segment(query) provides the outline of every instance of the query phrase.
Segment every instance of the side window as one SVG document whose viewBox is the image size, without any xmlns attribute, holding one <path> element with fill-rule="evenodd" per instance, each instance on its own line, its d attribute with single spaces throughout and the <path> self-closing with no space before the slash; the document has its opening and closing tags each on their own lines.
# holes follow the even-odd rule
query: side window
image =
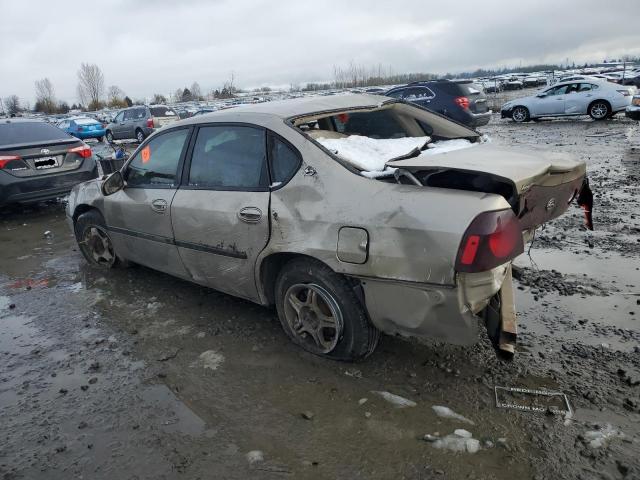
<svg viewBox="0 0 640 480">
<path fill-rule="evenodd" d="M 273 184 L 274 187 L 287 182 L 295 173 L 298 169 L 301 163 L 301 159 L 298 153 L 291 147 L 275 136 L 270 135 L 270 165 Z"/>
<path fill-rule="evenodd" d="M 397 90 L 386 94 L 386 96 L 387 96 L 395 98 L 403 98 L 404 90 Z"/>
<path fill-rule="evenodd" d="M 269 187 L 269 178 L 266 160 L 266 144 L 265 131 L 259 128 L 240 126 L 220 126 L 200 127 L 192 155 L 188 182 L 189 186 L 225 190 L 262 190 Z"/>
<path fill-rule="evenodd" d="M 124 118 L 124 113 L 126 112 L 119 112 L 114 119 L 114 123 L 118 122 L 122 122 Z"/>
<path fill-rule="evenodd" d="M 435 96 L 431 90 L 425 87 L 416 88 L 406 89 L 403 96 L 404 99 L 410 101 L 418 101 L 432 98 Z"/>
<path fill-rule="evenodd" d="M 125 173 L 125 177 L 129 186 L 155 188 L 172 186 L 176 185 L 176 175 L 179 162 L 188 134 L 189 130 L 184 128 L 165 133 L 154 138 L 140 150 L 136 154 L 129 164 Z"/>
<path fill-rule="evenodd" d="M 138 109 L 134 109 L 134 118 L 137 120 L 143 119 L 147 117 L 146 112 L 146 108 L 136 108 Z"/>
<path fill-rule="evenodd" d="M 591 89 L 593 90 L 597 90 L 599 87 L 599 85 L 595 84 L 591 84 Z"/>
<path fill-rule="evenodd" d="M 127 121 L 134 119 L 134 110 L 136 109 L 129 109 L 124 112 L 124 120 Z"/>
<path fill-rule="evenodd" d="M 581 83 L 580 86 L 579 91 L 582 92 L 586 91 L 590 91 L 592 88 L 591 84 L 585 83 Z"/>
</svg>

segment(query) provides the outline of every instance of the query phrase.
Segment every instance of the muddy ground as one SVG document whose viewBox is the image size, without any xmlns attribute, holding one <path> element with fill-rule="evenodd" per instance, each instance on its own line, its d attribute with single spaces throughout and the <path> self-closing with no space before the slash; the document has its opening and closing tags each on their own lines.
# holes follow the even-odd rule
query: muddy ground
<svg viewBox="0 0 640 480">
<path fill-rule="evenodd" d="M 583 119 L 557 120 L 519 125 L 495 117 L 483 130 L 495 143 L 530 149 L 569 152 L 586 161 L 595 196 L 594 233 L 582 229 L 582 212 L 576 207 L 538 233 L 530 251 L 518 259 L 517 302 L 520 326 L 519 349 L 514 362 L 499 362 L 485 337 L 472 349 L 383 337 L 377 351 L 362 364 L 328 362 L 300 351 L 285 338 L 273 311 L 140 267 L 105 272 L 88 268 L 78 251 L 59 202 L 0 213 L 0 479 L 239 479 L 252 478 L 339 479 L 591 479 L 640 478 L 640 220 L 637 208 L 640 155 L 639 126 L 621 117 L 604 123 Z M 545 388 L 565 393 L 574 412 L 572 419 L 560 414 L 524 412 L 496 408 L 494 386 Z M 478 453 L 456 452 L 436 448 L 435 440 L 463 428 L 481 442 Z M 415 407 L 397 408 L 373 391 L 387 391 L 415 402 Z M 436 416 L 433 405 L 447 406 L 474 423 Z"/>
</svg>

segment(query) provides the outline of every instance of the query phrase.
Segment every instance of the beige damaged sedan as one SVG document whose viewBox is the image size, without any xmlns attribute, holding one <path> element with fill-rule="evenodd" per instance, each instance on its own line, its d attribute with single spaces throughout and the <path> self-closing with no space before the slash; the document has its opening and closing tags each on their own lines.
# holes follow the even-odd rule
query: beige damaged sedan
<svg viewBox="0 0 640 480">
<path fill-rule="evenodd" d="M 342 360 L 360 360 L 375 350 L 380 332 L 435 339 L 465 345 L 477 342 L 479 328 L 485 326 L 497 351 L 513 355 L 516 333 L 510 262 L 523 251 L 523 243 L 535 228 L 563 213 L 574 198 L 586 192 L 585 164 L 561 157 L 548 158 L 494 147 L 483 140 L 477 132 L 417 106 L 389 98 L 362 94 L 300 99 L 246 106 L 199 116 L 169 125 L 146 139 L 119 172 L 74 187 L 66 211 L 81 250 L 89 263 L 108 268 L 133 262 L 267 306 L 274 304 L 285 332 L 296 343 L 314 354 Z"/>
</svg>

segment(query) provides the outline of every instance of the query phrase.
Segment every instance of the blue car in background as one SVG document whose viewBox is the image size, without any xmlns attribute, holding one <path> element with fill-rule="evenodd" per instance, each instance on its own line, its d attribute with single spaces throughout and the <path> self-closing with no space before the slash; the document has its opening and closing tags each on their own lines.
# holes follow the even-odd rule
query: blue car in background
<svg viewBox="0 0 640 480">
<path fill-rule="evenodd" d="M 98 141 L 102 141 L 106 132 L 105 126 L 101 122 L 89 117 L 73 117 L 62 120 L 56 126 L 69 134 L 77 138 L 82 139 L 96 138 Z"/>
</svg>

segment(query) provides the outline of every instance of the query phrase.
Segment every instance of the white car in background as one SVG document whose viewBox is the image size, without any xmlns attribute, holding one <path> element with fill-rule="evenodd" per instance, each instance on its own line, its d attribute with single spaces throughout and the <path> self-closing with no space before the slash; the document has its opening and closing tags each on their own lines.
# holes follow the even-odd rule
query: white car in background
<svg viewBox="0 0 640 480">
<path fill-rule="evenodd" d="M 501 109 L 501 118 L 511 118 L 518 123 L 545 117 L 585 115 L 589 115 L 595 120 L 604 120 L 625 109 L 631 104 L 633 89 L 604 81 L 585 79 L 585 80 L 562 82 L 542 90 L 535 95 L 515 99 L 504 104 Z"/>
</svg>

